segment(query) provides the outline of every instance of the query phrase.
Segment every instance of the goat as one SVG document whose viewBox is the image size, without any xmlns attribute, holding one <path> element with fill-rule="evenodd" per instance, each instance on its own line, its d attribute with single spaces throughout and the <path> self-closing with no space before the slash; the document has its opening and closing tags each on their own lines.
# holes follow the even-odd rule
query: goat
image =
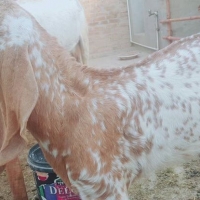
<svg viewBox="0 0 200 200">
<path fill-rule="evenodd" d="M 88 30 L 87 22 L 86 20 L 84 10 L 82 6 L 78 0 L 41 0 L 37 1 L 29 0 L 24 1 L 20 0 L 15 0 L 19 5 L 30 13 L 48 33 L 57 38 L 59 44 L 63 46 L 75 56 L 78 61 L 86 65 L 89 58 L 89 51 Z"/>
<path fill-rule="evenodd" d="M 200 33 L 175 42 L 162 50 L 154 53 L 139 63 L 118 69 L 102 70 L 93 69 L 86 66 L 82 66 L 62 47 L 27 13 L 14 3 L 8 0 L 0 0 L 0 102 L 2 126 L 0 130 L 0 166 L 4 165 L 17 156 L 25 146 L 27 141 L 25 132 L 27 128 L 38 142 L 48 162 L 68 187 L 79 193 L 81 199 L 116 200 L 128 200 L 128 186 L 137 179 L 151 171 L 197 156 L 200 152 L 200 39 Z"/>
</svg>

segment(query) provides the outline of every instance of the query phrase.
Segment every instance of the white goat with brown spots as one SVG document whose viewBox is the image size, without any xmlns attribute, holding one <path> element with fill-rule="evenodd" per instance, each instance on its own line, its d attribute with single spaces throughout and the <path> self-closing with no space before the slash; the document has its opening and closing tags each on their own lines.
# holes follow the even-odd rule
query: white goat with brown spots
<svg viewBox="0 0 200 200">
<path fill-rule="evenodd" d="M 7 0 L 0 0 L 0 101 L 1 105 L 0 154 L 0 166 L 4 165 L 12 159 L 16 157 L 25 146 L 26 141 L 25 130 L 29 130 L 39 143 L 47 160 L 54 170 L 68 186 L 78 192 L 83 200 L 90 199 L 107 200 L 128 200 L 128 195 L 127 191 L 130 184 L 141 175 L 172 163 L 196 156 L 200 153 L 200 34 L 183 39 L 152 55 L 138 64 L 119 69 L 103 70 L 97 70 L 81 66 L 50 36 L 39 25 L 31 16 L 15 4 Z"/>
<path fill-rule="evenodd" d="M 88 60 L 89 56 L 88 28 L 83 7 L 78 0 L 15 0 L 19 5 L 30 13 L 49 34 L 55 37 L 60 45 L 64 46 L 67 50 L 71 52 L 74 57 L 81 63 L 86 64 Z"/>
</svg>

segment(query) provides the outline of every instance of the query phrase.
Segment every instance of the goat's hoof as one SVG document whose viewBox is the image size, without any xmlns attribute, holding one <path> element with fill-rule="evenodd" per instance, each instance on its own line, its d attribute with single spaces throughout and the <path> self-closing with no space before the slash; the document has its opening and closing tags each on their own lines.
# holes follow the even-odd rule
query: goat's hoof
<svg viewBox="0 0 200 200">
<path fill-rule="evenodd" d="M 31 200 L 40 200 L 38 196 L 39 195 L 35 195 Z"/>
</svg>

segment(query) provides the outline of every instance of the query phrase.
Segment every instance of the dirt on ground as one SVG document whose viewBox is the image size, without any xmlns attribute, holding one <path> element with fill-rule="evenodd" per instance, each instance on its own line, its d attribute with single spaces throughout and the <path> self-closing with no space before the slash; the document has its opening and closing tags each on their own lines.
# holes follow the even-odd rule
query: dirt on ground
<svg viewBox="0 0 200 200">
<path fill-rule="evenodd" d="M 140 182 L 135 184 L 129 189 L 130 199 L 139 200 L 200 200 L 200 159 L 198 160 L 194 160 L 190 162 L 186 163 L 181 166 L 173 168 L 168 168 L 162 171 L 160 171 L 150 177 L 148 180 L 146 179 L 141 180 Z"/>
<path fill-rule="evenodd" d="M 200 200 L 200 159 L 186 163 L 181 166 L 174 168 L 168 168 L 153 175 L 148 179 L 143 179 L 133 184 L 129 190 L 130 200 Z M 30 142 L 26 149 L 20 156 L 21 164 L 23 171 L 27 192 L 29 200 L 33 200 L 37 193 L 35 183 L 33 177 L 32 171 L 27 163 L 28 150 L 37 142 L 30 136 L 29 140 Z M 8 183 L 5 171 L 0 175 L 0 200 L 12 200 L 12 197 Z"/>
</svg>

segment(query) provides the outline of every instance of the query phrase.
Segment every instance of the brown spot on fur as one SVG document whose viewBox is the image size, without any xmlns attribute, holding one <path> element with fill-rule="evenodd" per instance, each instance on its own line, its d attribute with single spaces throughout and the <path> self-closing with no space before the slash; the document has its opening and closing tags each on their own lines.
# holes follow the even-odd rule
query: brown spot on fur
<svg viewBox="0 0 200 200">
<path fill-rule="evenodd" d="M 190 133 L 190 136 L 194 136 L 194 133 Z"/>
<path fill-rule="evenodd" d="M 185 87 L 188 88 L 192 88 L 192 85 L 189 83 L 185 83 Z"/>
<path fill-rule="evenodd" d="M 147 141 L 145 145 L 145 149 L 144 150 L 146 154 L 152 153 L 151 152 L 151 151 L 153 147 L 153 143 L 152 139 L 151 139 Z"/>
<path fill-rule="evenodd" d="M 175 147 L 175 150 L 181 151 L 185 151 L 186 150 L 180 147 Z"/>
<path fill-rule="evenodd" d="M 187 125 L 189 123 L 189 119 L 187 119 L 182 123 L 185 125 Z"/>
<path fill-rule="evenodd" d="M 163 129 L 167 132 L 168 132 L 168 128 L 166 127 Z"/>
<path fill-rule="evenodd" d="M 136 84 L 136 88 L 140 91 L 141 90 L 146 90 L 146 85 L 144 84 Z"/>
<path fill-rule="evenodd" d="M 159 146 L 161 145 L 158 146 L 159 150 L 163 150 L 163 146 Z"/>
<path fill-rule="evenodd" d="M 172 90 L 174 87 L 173 85 L 169 83 L 165 83 L 166 86 Z"/>
<path fill-rule="evenodd" d="M 175 134 L 179 136 L 180 134 L 181 136 L 182 132 L 180 129 L 176 128 L 176 130 Z"/>
<path fill-rule="evenodd" d="M 130 158 L 129 158 L 125 156 L 124 156 L 120 159 L 123 164 L 125 164 L 129 162 L 130 162 Z"/>
<path fill-rule="evenodd" d="M 184 140 L 188 141 L 189 142 L 190 141 L 190 137 L 184 136 Z"/>
</svg>

